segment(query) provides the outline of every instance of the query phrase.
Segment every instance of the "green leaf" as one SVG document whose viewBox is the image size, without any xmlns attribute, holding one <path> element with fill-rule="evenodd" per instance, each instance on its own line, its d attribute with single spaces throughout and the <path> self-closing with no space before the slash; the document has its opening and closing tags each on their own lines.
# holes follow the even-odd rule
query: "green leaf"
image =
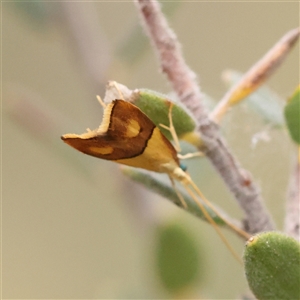
<svg viewBox="0 0 300 300">
<path fill-rule="evenodd" d="M 283 300 L 300 299 L 300 244 L 292 238 L 278 232 L 266 232 L 253 237 L 247 242 L 244 254 L 245 271 L 249 286 L 254 294 L 259 299 L 278 299 Z"/>
<path fill-rule="evenodd" d="M 181 203 L 176 192 L 171 184 L 170 180 L 165 181 L 157 174 L 139 169 L 129 167 L 125 166 L 121 166 L 122 172 L 133 180 L 141 184 L 150 190 L 155 192 L 162 196 L 171 201 L 180 207 Z M 194 200 L 187 194 L 183 190 L 179 190 L 188 207 L 187 210 L 189 212 L 207 222 L 207 220 L 198 206 Z M 226 225 L 224 221 L 209 208 L 206 204 L 202 202 L 203 205 L 211 217 L 217 224 L 222 226 Z M 214 205 L 217 210 L 218 209 L 216 205 Z"/>
<path fill-rule="evenodd" d="M 166 224 L 159 226 L 156 233 L 157 240 L 157 244 L 156 257 L 155 255 L 157 269 L 159 277 L 164 287 L 171 293 L 177 295 L 187 289 L 197 281 L 199 281 L 201 256 L 199 252 L 199 248 L 195 242 L 193 237 L 189 231 L 182 225 L 177 223 L 173 223 L 169 224 Z"/>
<path fill-rule="evenodd" d="M 288 126 L 289 132 L 292 138 L 296 143 L 300 145 L 300 84 L 292 96 L 288 101 L 288 103 L 285 108 L 284 112 L 287 126 Z"/>
<path fill-rule="evenodd" d="M 166 95 L 153 91 L 145 89 L 140 89 L 134 93 L 134 96 L 132 102 L 134 104 L 142 110 L 154 123 L 157 127 L 161 124 L 169 126 L 169 119 L 168 115 L 171 102 Z M 172 110 L 172 118 L 174 127 L 177 134 L 179 138 L 185 134 L 191 132 L 193 132 L 196 126 L 196 122 L 188 112 L 179 103 L 174 103 Z M 168 139 L 172 139 L 170 132 L 160 127 L 160 128 L 163 133 Z"/>
</svg>

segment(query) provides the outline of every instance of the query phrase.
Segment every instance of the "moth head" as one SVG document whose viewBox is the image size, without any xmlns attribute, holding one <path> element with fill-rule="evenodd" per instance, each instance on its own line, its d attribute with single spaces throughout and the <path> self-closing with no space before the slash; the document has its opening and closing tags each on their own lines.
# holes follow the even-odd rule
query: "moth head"
<svg viewBox="0 0 300 300">
<path fill-rule="evenodd" d="M 181 169 L 185 172 L 187 171 L 187 166 L 184 164 L 180 162 L 180 165 L 179 165 Z"/>
</svg>

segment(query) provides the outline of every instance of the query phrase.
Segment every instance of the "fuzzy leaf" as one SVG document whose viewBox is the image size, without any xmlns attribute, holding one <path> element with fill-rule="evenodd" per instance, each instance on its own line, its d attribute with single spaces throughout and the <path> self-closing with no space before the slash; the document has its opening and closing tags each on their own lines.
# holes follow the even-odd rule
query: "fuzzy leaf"
<svg viewBox="0 0 300 300">
<path fill-rule="evenodd" d="M 296 240 L 281 233 L 275 232 L 266 232 L 253 237 L 247 242 L 244 254 L 245 271 L 249 286 L 257 299 L 279 299 L 283 300 L 300 299 L 300 245 Z"/>
<path fill-rule="evenodd" d="M 121 169 L 124 174 L 128 176 L 133 180 L 140 183 L 148 189 L 155 192 L 176 204 L 176 205 L 181 206 L 181 203 L 172 185 L 171 184 L 170 180 L 165 181 L 160 178 L 157 174 L 151 173 L 146 171 L 125 166 L 121 166 Z M 201 210 L 195 202 L 190 196 L 180 189 L 180 192 L 188 207 L 187 210 L 194 215 L 206 221 L 207 221 Z M 213 220 L 219 225 L 225 225 L 225 222 L 218 216 L 204 203 L 202 203 L 205 208 Z M 218 210 L 218 208 L 214 205 Z"/>
<path fill-rule="evenodd" d="M 285 115 L 286 122 L 291 136 L 294 141 L 298 144 L 300 145 L 300 85 L 299 85 L 294 93 L 290 99 L 289 99 L 284 111 Z"/>
<path fill-rule="evenodd" d="M 142 110 L 154 123 L 157 127 L 161 124 L 169 126 L 169 120 L 168 116 L 170 104 L 171 103 L 167 96 L 154 91 L 149 90 L 145 89 L 142 89 L 135 92 L 132 102 L 134 104 Z M 185 134 L 191 132 L 193 132 L 196 126 L 196 122 L 186 110 L 182 106 L 177 103 L 176 102 L 172 108 L 172 118 L 174 127 L 177 134 L 179 138 Z M 160 128 L 163 133 L 168 139 L 172 139 L 170 132 L 160 127 Z"/>
</svg>

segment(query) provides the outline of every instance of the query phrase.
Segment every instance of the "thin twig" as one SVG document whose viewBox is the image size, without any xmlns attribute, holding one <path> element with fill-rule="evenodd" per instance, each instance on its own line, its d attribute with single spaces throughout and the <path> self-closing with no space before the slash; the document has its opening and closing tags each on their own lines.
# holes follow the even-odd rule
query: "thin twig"
<svg viewBox="0 0 300 300">
<path fill-rule="evenodd" d="M 291 50 L 299 38 L 300 32 L 299 28 L 295 28 L 286 33 L 266 54 L 245 73 L 242 77 L 224 96 L 210 115 L 210 118 L 216 122 L 219 123 L 222 117 L 228 109 L 228 108 L 237 103 L 246 97 L 260 86 L 274 73 L 284 60 Z"/>
<path fill-rule="evenodd" d="M 153 0 L 134 0 L 139 11 L 143 21 L 145 29 L 151 39 L 152 43 L 158 54 L 162 70 L 168 78 L 174 90 L 183 104 L 192 112 L 199 123 L 198 129 L 206 148 L 205 151 L 207 156 L 215 167 L 237 200 L 244 212 L 246 217 L 243 230 L 253 233 L 274 229 L 274 225 L 269 215 L 264 206 L 260 191 L 252 179 L 250 173 L 241 168 L 239 163 L 229 150 L 219 131 L 219 127 L 213 122 L 209 118 L 203 103 L 202 95 L 194 74 L 186 64 L 182 55 L 180 47 L 175 34 L 169 27 L 157 1 Z"/>
</svg>

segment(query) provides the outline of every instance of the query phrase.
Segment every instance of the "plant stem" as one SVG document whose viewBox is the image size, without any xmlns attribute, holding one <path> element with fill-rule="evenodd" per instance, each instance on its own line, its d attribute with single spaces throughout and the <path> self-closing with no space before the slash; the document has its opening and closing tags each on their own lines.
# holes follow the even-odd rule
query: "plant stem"
<svg viewBox="0 0 300 300">
<path fill-rule="evenodd" d="M 158 55 L 162 70 L 166 75 L 173 88 L 181 102 L 188 108 L 195 117 L 198 122 L 198 130 L 205 145 L 205 149 L 200 149 L 205 153 L 221 176 L 229 189 L 232 192 L 245 214 L 244 226 L 244 230 L 250 233 L 254 233 L 274 229 L 272 220 L 264 206 L 260 191 L 258 187 L 253 181 L 249 172 L 241 168 L 240 164 L 230 151 L 219 131 L 219 127 L 209 118 L 207 111 L 203 103 L 203 97 L 197 82 L 195 73 L 187 66 L 184 59 L 175 33 L 170 29 L 157 1 L 153 0 L 134 0 L 144 24 L 145 29 Z"/>
</svg>

